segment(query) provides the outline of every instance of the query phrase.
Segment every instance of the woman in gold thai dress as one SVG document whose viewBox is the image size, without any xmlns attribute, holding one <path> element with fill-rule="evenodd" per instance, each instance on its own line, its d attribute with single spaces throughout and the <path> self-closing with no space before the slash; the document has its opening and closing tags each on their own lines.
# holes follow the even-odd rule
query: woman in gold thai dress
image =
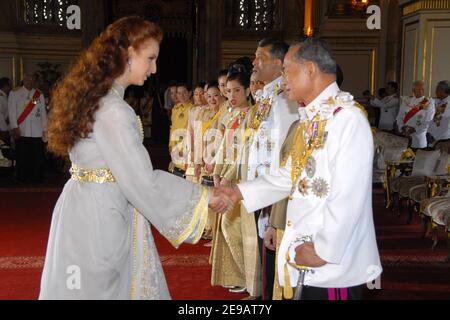
<svg viewBox="0 0 450 320">
<path fill-rule="evenodd" d="M 205 98 L 205 94 L 204 90 L 205 84 L 203 83 L 198 83 L 194 89 L 193 98 L 194 107 L 189 111 L 188 120 L 188 133 L 190 140 L 190 142 L 188 146 L 189 152 L 188 166 L 186 172 L 186 179 L 195 183 L 199 182 L 198 178 L 195 174 L 195 166 L 194 155 L 195 151 L 194 150 L 196 137 L 194 136 L 198 133 L 195 126 L 199 124 L 199 116 L 200 112 L 203 108 L 207 107 L 207 102 Z"/>
<path fill-rule="evenodd" d="M 250 79 L 250 75 L 244 72 L 232 72 L 229 76 L 227 82 L 227 90 L 228 100 L 232 110 L 227 122 L 225 124 L 225 131 L 220 150 L 216 158 L 216 163 L 214 171 L 215 178 L 220 180 L 220 185 L 229 185 L 240 182 L 241 173 L 241 167 L 246 131 L 247 123 L 250 117 L 251 105 L 248 100 L 250 93 L 249 85 Z M 246 277 L 243 240 L 241 226 L 241 212 L 240 205 L 236 205 L 233 210 L 225 215 L 217 216 L 217 220 L 213 242 L 212 261 L 212 285 L 220 285 L 227 288 L 232 287 L 230 291 L 238 293 L 243 293 L 247 291 L 246 286 Z"/>
<path fill-rule="evenodd" d="M 224 99 L 220 94 L 218 84 L 215 80 L 207 84 L 207 101 L 208 105 L 201 110 L 198 116 L 198 122 L 199 126 L 194 134 L 195 138 L 194 145 L 194 152 L 193 157 L 195 164 L 195 175 L 198 181 L 202 184 L 210 187 L 214 185 L 212 175 L 214 167 L 213 164 L 213 160 L 216 155 L 221 139 L 221 135 L 217 129 L 220 112 L 219 108 Z M 210 209 L 208 214 L 208 218 L 205 230 L 204 239 L 212 240 L 217 213 Z M 211 247 L 211 242 L 206 245 Z"/>
</svg>

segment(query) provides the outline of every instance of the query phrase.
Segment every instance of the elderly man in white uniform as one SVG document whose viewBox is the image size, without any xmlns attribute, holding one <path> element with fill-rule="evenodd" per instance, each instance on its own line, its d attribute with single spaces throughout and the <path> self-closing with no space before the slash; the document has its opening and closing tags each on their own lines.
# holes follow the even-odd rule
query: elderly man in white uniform
<svg viewBox="0 0 450 320">
<path fill-rule="evenodd" d="M 265 175 L 253 181 L 242 183 L 235 187 L 221 190 L 237 201 L 241 200 L 249 212 L 259 209 L 289 196 L 286 227 L 279 251 L 278 262 L 278 275 L 285 299 L 293 298 L 293 288 L 297 287 L 296 291 L 301 293 L 300 299 L 361 299 L 363 285 L 380 276 L 382 270 L 376 241 L 372 209 L 372 178 L 373 140 L 369 124 L 349 93 L 341 92 L 335 81 L 336 63 L 331 52 L 322 40 L 308 39 L 300 44 L 291 47 L 284 62 L 287 92 L 290 99 L 300 102 L 300 118 L 292 150 L 282 162 L 279 176 Z M 302 283 L 299 279 L 299 267 L 308 270 Z"/>
<path fill-rule="evenodd" d="M 450 139 L 450 81 L 445 80 L 439 82 L 436 88 L 436 92 L 435 107 L 436 111 L 433 120 L 430 124 L 427 136 L 428 142 L 430 146 L 434 145 L 437 141 L 444 141 Z"/>
<path fill-rule="evenodd" d="M 47 124 L 47 116 L 44 96 L 41 91 L 35 88 L 34 78 L 32 74 L 25 74 L 22 87 L 10 93 L 8 103 L 10 126 L 16 143 L 17 165 L 17 179 L 21 182 L 42 182 L 44 178 L 44 146 L 45 132 Z"/>
<path fill-rule="evenodd" d="M 406 137 L 411 137 L 411 147 L 415 149 L 423 148 L 427 148 L 427 132 L 430 124 L 433 119 L 435 112 L 435 104 L 433 99 L 424 96 L 424 81 L 416 81 L 413 85 L 413 96 L 406 97 L 402 97 L 399 113 L 396 121 L 399 131 L 403 133 Z"/>
<path fill-rule="evenodd" d="M 9 122 L 8 101 L 8 97 L 9 93 L 12 89 L 11 80 L 5 77 L 0 79 L 0 138 L 4 143 L 8 144 L 10 143 L 9 132 Z"/>
<path fill-rule="evenodd" d="M 398 84 L 392 81 L 388 83 L 387 90 L 388 95 L 382 99 L 374 98 L 370 101 L 371 106 L 380 109 L 380 119 L 378 127 L 380 130 L 384 130 L 389 131 L 393 130 L 394 125 L 399 109 L 399 99 L 397 91 L 398 91 Z"/>
</svg>

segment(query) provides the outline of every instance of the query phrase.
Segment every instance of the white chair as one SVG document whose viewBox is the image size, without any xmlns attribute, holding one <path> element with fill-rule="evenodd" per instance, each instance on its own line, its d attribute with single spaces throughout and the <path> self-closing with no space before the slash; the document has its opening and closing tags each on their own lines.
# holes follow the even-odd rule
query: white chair
<svg viewBox="0 0 450 320">
<path fill-rule="evenodd" d="M 408 145 L 408 138 L 403 137 L 393 134 L 382 131 L 377 131 L 374 135 L 374 147 L 375 151 L 374 158 L 373 181 L 375 183 L 386 183 L 386 161 L 399 161 L 403 152 L 407 149 Z"/>
</svg>

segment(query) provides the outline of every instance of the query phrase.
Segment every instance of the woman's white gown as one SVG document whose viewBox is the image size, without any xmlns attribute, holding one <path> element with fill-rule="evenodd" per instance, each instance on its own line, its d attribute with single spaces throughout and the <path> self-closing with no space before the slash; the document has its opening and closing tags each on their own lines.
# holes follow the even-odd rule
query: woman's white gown
<svg viewBox="0 0 450 320">
<path fill-rule="evenodd" d="M 99 109 L 96 113 L 92 134 L 75 145 L 69 154 L 72 163 L 84 169 L 110 168 L 116 182 L 102 183 L 86 183 L 69 180 L 60 196 L 53 213 L 39 299 L 171 299 L 150 228 L 150 223 L 177 248 L 182 242 L 197 242 L 200 238 L 206 222 L 208 202 L 208 190 L 165 172 L 153 170 L 149 154 L 143 145 L 139 123 L 134 111 L 123 99 L 124 89 L 116 83 L 108 95 L 101 99 Z"/>
</svg>

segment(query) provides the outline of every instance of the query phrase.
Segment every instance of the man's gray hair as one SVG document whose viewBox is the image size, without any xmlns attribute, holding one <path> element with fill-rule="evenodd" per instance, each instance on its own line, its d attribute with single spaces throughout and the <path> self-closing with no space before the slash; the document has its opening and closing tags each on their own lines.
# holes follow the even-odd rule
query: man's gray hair
<svg viewBox="0 0 450 320">
<path fill-rule="evenodd" d="M 450 81 L 446 80 L 442 80 L 444 81 L 440 81 L 437 85 L 437 89 L 438 88 L 445 92 L 445 94 L 450 94 Z"/>
<path fill-rule="evenodd" d="M 323 73 L 330 74 L 336 74 L 337 66 L 336 61 L 333 54 L 326 41 L 321 39 L 315 38 L 309 38 L 298 44 L 298 50 L 294 57 L 300 62 L 309 61 L 314 62 Z"/>
</svg>

